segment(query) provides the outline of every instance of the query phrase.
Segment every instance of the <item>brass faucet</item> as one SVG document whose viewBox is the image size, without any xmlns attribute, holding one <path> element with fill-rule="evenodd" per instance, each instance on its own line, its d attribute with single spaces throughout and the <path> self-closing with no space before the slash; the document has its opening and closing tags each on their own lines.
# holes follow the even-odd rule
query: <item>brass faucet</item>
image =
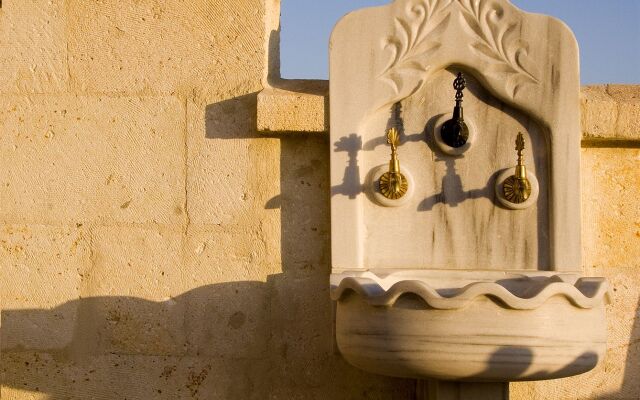
<svg viewBox="0 0 640 400">
<path fill-rule="evenodd" d="M 402 197 L 407 193 L 408 187 L 408 182 L 405 176 L 401 173 L 399 160 L 397 154 L 397 149 L 399 142 L 399 135 L 396 128 L 390 128 L 387 134 L 387 142 L 391 147 L 391 159 L 389 163 L 389 171 L 382 175 L 379 179 L 379 183 L 380 191 L 384 197 L 394 200 L 400 199 Z"/>
<path fill-rule="evenodd" d="M 523 151 L 525 147 L 524 137 L 520 131 L 517 136 L 515 149 L 516 149 L 518 157 L 517 165 L 515 168 L 515 174 L 506 179 L 503 185 L 503 194 L 508 201 L 515 204 L 521 204 L 528 200 L 531 194 L 531 184 L 527 176 L 526 166 L 524 164 L 524 158 Z"/>
</svg>

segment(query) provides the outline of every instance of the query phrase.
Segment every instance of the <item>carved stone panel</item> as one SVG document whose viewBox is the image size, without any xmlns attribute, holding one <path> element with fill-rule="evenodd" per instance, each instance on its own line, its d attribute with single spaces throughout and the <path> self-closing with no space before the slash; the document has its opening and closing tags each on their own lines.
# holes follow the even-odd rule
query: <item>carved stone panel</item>
<svg viewBox="0 0 640 400">
<path fill-rule="evenodd" d="M 331 153 L 332 253 L 334 273 L 347 270 L 424 269 L 556 270 L 579 271 L 581 266 L 580 239 L 579 154 L 580 137 L 578 51 L 574 36 L 564 24 L 550 17 L 523 12 L 504 0 L 397 0 L 388 6 L 360 10 L 343 18 L 334 29 L 331 42 Z M 540 190 L 528 208 L 516 210 L 505 207 L 496 198 L 496 177 L 516 164 L 515 137 L 522 131 L 526 145 L 523 155 L 529 172 L 535 176 Z M 459 155 L 446 154 L 434 142 L 434 132 L 444 116 L 451 115 L 454 104 L 453 78 L 459 70 L 466 74 L 468 86 L 464 99 L 464 117 L 474 131 L 473 145 Z M 410 198 L 392 208 L 376 199 L 377 170 L 389 163 L 390 149 L 384 136 L 392 125 L 400 129 L 399 157 L 401 166 L 411 177 L 414 187 Z"/>
</svg>

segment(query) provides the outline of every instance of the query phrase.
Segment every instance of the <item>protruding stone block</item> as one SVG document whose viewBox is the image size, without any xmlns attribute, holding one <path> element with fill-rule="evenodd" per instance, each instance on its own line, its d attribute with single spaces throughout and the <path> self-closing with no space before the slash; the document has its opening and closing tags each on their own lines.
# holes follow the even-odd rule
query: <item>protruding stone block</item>
<svg viewBox="0 0 640 400">
<path fill-rule="evenodd" d="M 257 115 L 258 131 L 267 134 L 292 132 L 303 133 L 323 133 L 328 131 L 329 127 L 328 118 L 329 114 L 328 95 L 328 81 L 282 81 L 274 87 L 267 88 L 258 94 Z"/>
</svg>

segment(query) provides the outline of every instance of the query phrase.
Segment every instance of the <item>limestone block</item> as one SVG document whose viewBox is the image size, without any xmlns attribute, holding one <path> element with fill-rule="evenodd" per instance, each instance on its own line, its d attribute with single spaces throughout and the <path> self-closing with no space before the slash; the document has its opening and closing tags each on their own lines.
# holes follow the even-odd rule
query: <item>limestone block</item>
<svg viewBox="0 0 640 400">
<path fill-rule="evenodd" d="M 271 392 L 271 399 L 314 400 L 337 399 L 397 400 L 414 399 L 416 382 L 412 379 L 402 379 L 370 374 L 356 369 L 347 364 L 338 356 L 333 356 L 306 360 L 296 360 L 284 362 L 274 363 L 270 374 L 273 385 Z"/>
<path fill-rule="evenodd" d="M 4 347 L 10 349 L 20 346 L 29 349 L 49 350 L 63 348 L 76 359 L 82 360 L 97 352 L 120 354 L 181 354 L 184 350 L 184 302 L 178 302 L 170 297 L 180 293 L 182 231 L 144 229 L 128 227 L 99 227 L 84 233 L 69 245 L 70 251 L 77 252 L 78 246 L 84 244 L 84 266 L 62 260 L 60 272 L 45 271 L 37 264 L 44 264 L 57 257 L 39 253 L 35 262 L 22 266 L 23 271 L 17 271 L 13 268 L 2 268 L 8 275 L 2 277 L 4 287 L 18 276 L 25 276 L 25 284 L 10 286 L 32 298 L 50 301 L 65 295 L 67 302 L 58 301 L 55 308 L 42 304 L 37 307 L 8 307 L 2 310 Z M 22 247 L 8 241 L 5 248 L 11 250 Z M 56 290 L 51 292 L 52 277 L 56 278 Z M 38 242 L 29 235 L 29 245 L 35 246 Z M 56 251 L 59 259 L 61 250 L 55 247 L 50 251 Z M 30 275 L 39 276 L 41 281 L 30 279 Z M 71 294 L 66 288 L 72 284 Z M 3 301 L 5 307 L 11 301 Z M 92 242 L 92 250 L 87 248 Z"/>
<path fill-rule="evenodd" d="M 282 141 L 281 154 L 282 163 L 281 176 L 281 192 L 274 206 L 280 207 L 281 215 L 281 234 L 283 270 L 298 275 L 325 275 L 329 269 L 330 252 L 329 233 L 329 184 L 328 180 L 329 168 L 326 152 L 326 139 L 319 137 L 292 137 Z"/>
<path fill-rule="evenodd" d="M 279 234 L 276 236 L 262 230 L 263 224 L 259 224 L 254 227 L 228 227 L 193 225 L 189 227 L 185 250 L 185 263 L 181 272 L 183 279 L 183 292 L 205 285 L 224 282 L 254 281 L 265 282 L 270 274 L 280 272 L 280 257 Z"/>
<path fill-rule="evenodd" d="M 176 300 L 186 305 L 186 311 L 184 327 L 187 334 L 188 345 L 186 349 L 188 355 L 207 357 L 223 357 L 227 359 L 258 359 L 267 358 L 268 344 L 271 339 L 269 332 L 270 311 L 269 306 L 269 291 L 265 282 L 247 281 L 240 282 L 230 282 L 201 286 L 186 293 Z"/>
<path fill-rule="evenodd" d="M 615 127 L 617 135 L 621 135 L 623 139 L 636 141 L 640 139 L 640 123 L 638 116 L 640 113 L 640 85 L 607 85 L 608 93 L 615 99 L 618 104 L 618 118 Z"/>
<path fill-rule="evenodd" d="M 142 228 L 138 227 L 123 226 L 99 227 L 92 228 L 93 258 L 92 268 L 85 272 L 82 281 L 82 297 L 113 296 L 129 296 L 151 301 L 163 301 L 181 294 L 183 232 L 179 228 L 161 227 Z"/>
<path fill-rule="evenodd" d="M 184 318 L 186 305 L 172 298 L 157 302 L 131 296 L 101 296 L 97 297 L 85 297 L 75 300 L 79 316 L 76 324 L 74 340 L 69 346 L 66 352 L 74 362 L 82 363 L 99 354 L 147 355 L 181 355 L 185 353 L 186 339 Z"/>
<path fill-rule="evenodd" d="M 596 141 L 609 140 L 640 140 L 640 123 L 637 116 L 640 111 L 640 85 L 600 85 L 583 87 L 581 99 L 582 107 L 582 127 L 584 140 Z"/>
<path fill-rule="evenodd" d="M 72 341 L 75 321 L 77 321 L 77 307 L 63 307 L 54 312 L 48 311 L 78 296 L 82 273 L 90 264 L 89 240 L 83 228 L 34 225 L 4 225 L 0 230 L 0 280 L 2 289 L 0 293 L 2 308 L 2 338 L 1 343 L 3 350 L 19 347 L 45 349 L 60 349 Z"/>
<path fill-rule="evenodd" d="M 327 285 L 327 279 L 318 279 L 314 277 L 303 277 L 299 278 L 286 274 L 275 276 L 271 281 L 273 289 L 271 300 L 271 325 L 273 354 L 279 354 L 280 363 L 289 363 L 295 360 L 301 360 L 320 359 L 329 354 L 333 354 L 332 323 L 332 304 L 329 297 L 329 289 Z"/>
<path fill-rule="evenodd" d="M 612 301 L 607 310 L 608 314 L 608 341 L 609 351 L 621 350 L 625 351 L 640 340 L 640 308 L 640 277 L 637 276 L 637 271 L 640 265 L 626 267 L 619 267 L 615 268 L 611 267 L 599 268 L 589 271 L 606 276 L 611 282 L 613 289 Z M 635 369 L 640 368 L 640 364 L 636 362 Z M 626 363 L 622 362 L 619 368 L 623 368 Z"/>
<path fill-rule="evenodd" d="M 640 149 L 602 148 L 590 148 L 582 150 L 582 196 L 583 216 L 584 266 L 589 267 L 605 267 L 638 266 L 640 262 L 640 208 L 637 200 L 640 196 Z"/>
<path fill-rule="evenodd" d="M 188 209 L 191 223 L 208 225 L 256 225 L 262 220 L 266 225 L 278 223 L 279 212 L 269 209 L 267 202 L 280 193 L 280 167 L 279 140 L 260 137 L 255 130 L 255 116 L 256 98 L 253 94 L 208 104 L 188 101 L 188 153 L 189 163 L 187 175 Z"/>
<path fill-rule="evenodd" d="M 185 262 L 181 272 L 183 279 L 183 293 L 175 300 L 186 305 L 184 326 L 188 336 L 188 353 L 235 358 L 253 358 L 266 357 L 270 317 L 269 306 L 270 291 L 266 282 L 271 274 L 280 272 L 278 236 L 274 237 L 262 231 L 262 224 L 253 227 L 229 227 L 193 225 L 189 228 L 185 248 Z"/>
<path fill-rule="evenodd" d="M 283 81 L 275 87 L 264 89 L 258 96 L 257 119 L 258 131 L 268 134 L 274 132 L 298 132 L 321 133 L 328 131 L 328 81 L 292 80 L 294 81 Z"/>
<path fill-rule="evenodd" d="M 595 386 L 602 393 L 601 397 L 634 398 L 640 393 L 640 382 L 637 378 L 640 372 L 640 279 L 638 272 L 640 261 L 636 260 L 635 265 L 617 268 L 609 267 L 596 268 L 595 272 L 609 279 L 614 289 L 612 303 L 607 309 L 608 321 L 608 351 L 601 374 L 593 377 L 586 384 Z"/>
<path fill-rule="evenodd" d="M 34 93 L 61 92 L 67 90 L 68 80 L 68 73 L 64 2 L 60 0 L 34 0 L 30 1 L 5 1 L 0 12 L 0 63 L 2 70 L 0 77 L 0 93 L 14 93 L 23 92 Z"/>
<path fill-rule="evenodd" d="M 97 352 L 119 354 L 183 354 L 185 342 L 184 323 L 185 304 L 174 299 L 181 293 L 182 231 L 168 228 L 106 227 L 95 227 L 92 231 L 93 252 L 92 256 L 93 266 L 84 273 L 82 281 L 82 298 L 76 300 L 82 317 L 77 324 L 74 351 L 81 358 Z"/>
<path fill-rule="evenodd" d="M 194 399 L 220 400 L 233 399 L 264 400 L 268 391 L 268 362 L 261 360 L 233 360 L 217 357 L 184 357 L 141 355 L 122 355 L 106 354 L 93 357 L 82 363 L 74 363 L 60 355 L 25 351 L 20 353 L 3 354 L 2 361 L 3 377 L 2 398 L 12 400 L 35 399 L 154 399 L 161 400 Z"/>
<path fill-rule="evenodd" d="M 0 171 L 0 218 L 4 220 L 33 221 L 51 223 L 62 223 L 90 221 L 131 223 L 182 223 L 184 219 L 184 152 L 184 105 L 175 98 L 125 98 L 37 95 L 28 97 L 11 96 L 0 98 L 0 155 L 4 167 Z"/>
<path fill-rule="evenodd" d="M 126 1 L 112 0 L 96 2 L 81 0 L 67 0 L 70 67 L 73 88 L 82 92 L 153 93 L 190 95 L 204 93 L 247 93 L 259 90 L 264 66 L 264 26 L 262 20 L 265 13 L 263 2 L 255 0 L 223 1 L 200 0 L 185 2 L 177 0 L 164 1 L 160 0 Z"/>
<path fill-rule="evenodd" d="M 591 137 L 604 137 L 610 134 L 612 129 L 615 125 L 617 106 L 615 102 L 606 92 L 606 87 L 602 86 L 588 86 L 582 88 L 581 95 L 581 122 L 583 135 L 583 139 Z"/>
</svg>

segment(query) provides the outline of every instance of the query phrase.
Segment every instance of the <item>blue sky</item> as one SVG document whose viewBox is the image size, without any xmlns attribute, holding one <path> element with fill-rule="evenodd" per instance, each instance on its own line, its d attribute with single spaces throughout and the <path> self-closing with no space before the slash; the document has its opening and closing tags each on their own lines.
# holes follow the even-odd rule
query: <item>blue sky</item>
<svg viewBox="0 0 640 400">
<path fill-rule="evenodd" d="M 562 20 L 570 26 L 576 35 L 581 48 L 581 79 L 583 84 L 615 83 L 640 84 L 640 0 L 512 0 L 513 4 L 527 11 L 552 15 Z M 391 0 L 282 0 L 281 37 L 281 51 L 282 77 L 293 79 L 328 79 L 328 42 L 330 33 L 333 26 L 341 16 L 352 10 L 365 7 L 387 4 Z"/>
</svg>

